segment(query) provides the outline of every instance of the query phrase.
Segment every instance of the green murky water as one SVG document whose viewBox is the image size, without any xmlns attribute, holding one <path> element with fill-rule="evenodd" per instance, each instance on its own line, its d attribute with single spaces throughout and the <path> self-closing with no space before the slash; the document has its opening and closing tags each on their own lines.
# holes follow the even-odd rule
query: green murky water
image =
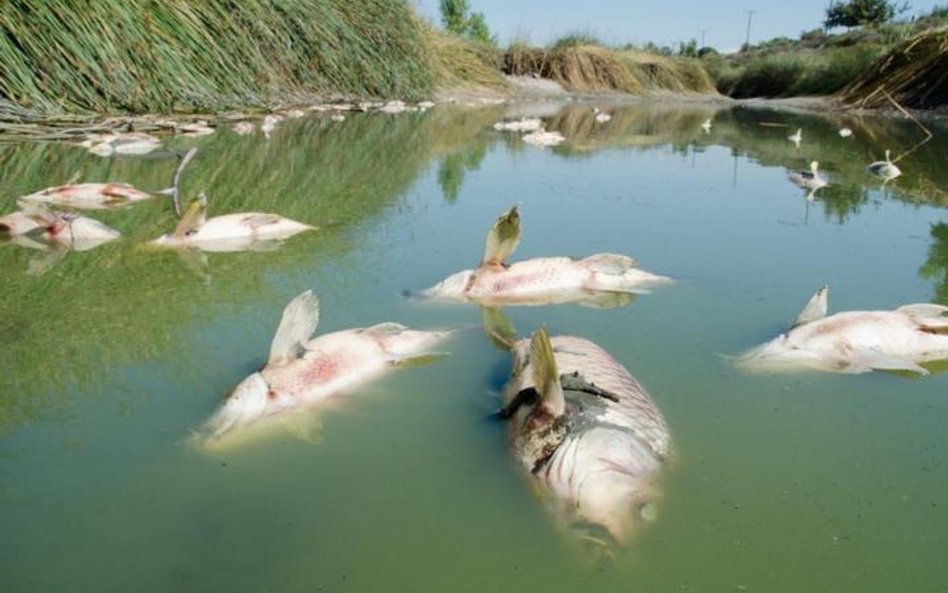
<svg viewBox="0 0 948 593">
<path fill-rule="evenodd" d="M 764 341 L 785 327 L 820 284 L 831 283 L 830 311 L 881 308 L 926 301 L 948 304 L 947 125 L 931 123 L 935 138 L 899 162 L 906 174 L 884 187 L 864 173 L 865 163 L 909 149 L 924 136 L 910 122 L 836 119 L 745 109 L 718 112 L 710 135 L 699 129 L 710 109 L 614 107 L 612 121 L 597 125 L 589 105 L 543 106 L 547 126 L 568 136 L 561 148 L 536 149 L 489 130 L 505 109 L 438 108 L 426 114 L 352 116 L 342 123 L 317 116 L 283 123 L 269 141 L 222 132 L 196 142 L 202 150 L 185 175 L 185 193 L 208 190 L 212 214 L 246 210 L 272 211 L 323 227 L 271 251 L 208 255 L 206 263 L 138 246 L 174 226 L 167 202 L 93 215 L 124 232 L 124 240 L 45 263 L 23 246 L 0 245 L 0 590 L 7 592 L 95 591 L 742 591 L 945 591 L 948 587 L 948 430 L 948 373 L 919 378 L 894 374 L 749 376 L 733 370 L 724 357 Z M 474 307 L 421 303 L 400 297 L 478 261 L 486 231 L 500 211 L 521 201 L 525 233 L 516 258 L 611 251 L 634 255 L 644 268 L 679 280 L 624 307 L 604 311 L 568 305 L 507 310 L 521 335 L 545 323 L 553 332 L 586 335 L 607 349 L 646 385 L 670 424 L 677 458 L 665 477 L 657 520 L 611 563 L 586 562 L 530 492 L 505 450 L 505 427 L 491 417 L 509 364 L 476 327 L 481 317 Z M 322 414 L 318 445 L 285 434 L 213 456 L 190 447 L 188 438 L 239 380 L 263 363 L 283 305 L 306 287 L 322 297 L 321 332 L 393 320 L 420 327 L 470 326 L 447 345 L 452 355 L 432 366 L 403 370 L 345 396 Z M 70 179 L 127 181 L 148 190 L 166 186 L 175 168 L 174 159 L 100 159 L 71 146 L 0 146 L 2 209 L 12 209 L 14 197 Z M 816 158 L 832 183 L 809 201 L 785 176 Z M 805 137 L 797 149 L 785 137 L 798 126 Z M 836 135 L 842 124 L 855 130 L 853 139 Z"/>
</svg>

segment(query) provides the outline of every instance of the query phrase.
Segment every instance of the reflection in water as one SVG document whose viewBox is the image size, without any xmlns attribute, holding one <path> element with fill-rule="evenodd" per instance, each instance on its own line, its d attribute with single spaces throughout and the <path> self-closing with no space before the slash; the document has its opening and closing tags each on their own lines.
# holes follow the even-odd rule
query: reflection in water
<svg viewBox="0 0 948 593">
<path fill-rule="evenodd" d="M 928 258 L 919 271 L 920 276 L 935 283 L 935 294 L 933 302 L 948 304 L 948 224 L 941 222 L 932 226 L 930 232 L 934 242 L 929 248 Z"/>
<path fill-rule="evenodd" d="M 489 145 L 486 138 L 473 139 L 470 145 L 464 149 L 444 157 L 439 167 L 437 178 L 445 201 L 449 203 L 456 202 L 463 184 L 465 173 L 469 171 L 476 171 L 486 155 Z"/>
</svg>

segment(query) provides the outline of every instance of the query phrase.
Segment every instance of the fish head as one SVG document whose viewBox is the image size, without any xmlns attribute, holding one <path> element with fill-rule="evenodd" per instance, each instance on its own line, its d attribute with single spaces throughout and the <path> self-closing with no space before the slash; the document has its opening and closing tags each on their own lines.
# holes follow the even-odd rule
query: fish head
<svg viewBox="0 0 948 593">
<path fill-rule="evenodd" d="M 470 284 L 473 274 L 473 270 L 464 270 L 448 277 L 431 287 L 421 291 L 421 295 L 426 298 L 443 299 L 463 299 L 466 292 Z"/>
<path fill-rule="evenodd" d="M 273 390 L 260 372 L 256 372 L 244 379 L 225 400 L 220 408 L 204 425 L 199 432 L 198 439 L 205 448 L 213 447 L 232 434 L 251 425 L 268 414 L 274 405 L 279 406 L 281 400 L 287 399 L 281 394 Z"/>
</svg>

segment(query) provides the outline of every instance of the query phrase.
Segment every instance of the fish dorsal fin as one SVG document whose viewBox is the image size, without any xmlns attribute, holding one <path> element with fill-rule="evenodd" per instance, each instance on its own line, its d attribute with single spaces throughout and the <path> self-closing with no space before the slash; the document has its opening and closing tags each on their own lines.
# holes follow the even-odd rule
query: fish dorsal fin
<svg viewBox="0 0 948 593">
<path fill-rule="evenodd" d="M 533 377 L 536 390 L 540 397 L 540 405 L 546 412 L 555 417 L 563 415 L 565 411 L 565 400 L 549 334 L 545 328 L 540 328 L 534 332 L 530 346 L 530 361 L 533 368 Z"/>
<path fill-rule="evenodd" d="M 797 317 L 793 325 L 794 328 L 817 320 L 826 316 L 828 308 L 828 293 L 829 289 L 828 285 L 823 285 L 812 297 Z"/>
<path fill-rule="evenodd" d="M 518 206 L 514 206 L 500 216 L 489 231 L 486 242 L 484 254 L 481 265 L 502 264 L 514 252 L 520 241 L 520 218 Z"/>
<path fill-rule="evenodd" d="M 207 199 L 205 192 L 201 192 L 198 198 L 193 199 L 189 204 L 183 213 L 181 218 L 172 235 L 177 238 L 183 238 L 197 231 L 206 223 Z"/>
<path fill-rule="evenodd" d="M 897 308 L 896 311 L 903 313 L 912 317 L 925 318 L 936 318 L 948 313 L 948 306 L 924 303 L 913 304 L 905 305 Z"/>
<path fill-rule="evenodd" d="M 304 346 L 313 334 L 318 323 L 319 315 L 319 304 L 318 299 L 310 289 L 295 297 L 285 308 L 280 323 L 273 340 L 267 365 L 285 363 L 300 357 L 304 350 Z"/>
</svg>

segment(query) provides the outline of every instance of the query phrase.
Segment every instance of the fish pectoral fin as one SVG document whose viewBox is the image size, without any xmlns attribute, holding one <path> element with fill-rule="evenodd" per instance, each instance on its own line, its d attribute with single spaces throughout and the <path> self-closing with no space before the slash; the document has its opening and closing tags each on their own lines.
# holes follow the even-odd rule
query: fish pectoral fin
<svg viewBox="0 0 948 593">
<path fill-rule="evenodd" d="M 174 238 L 182 239 L 198 231 L 204 225 L 206 220 L 207 202 L 206 194 L 202 191 L 201 194 L 190 202 L 183 213 L 179 222 L 172 234 Z"/>
<path fill-rule="evenodd" d="M 305 352 L 305 345 L 314 332 L 319 320 L 319 300 L 310 289 L 295 297 L 285 308 L 281 320 L 273 340 L 267 364 L 279 364 L 298 358 Z"/>
<path fill-rule="evenodd" d="M 447 352 L 436 352 L 434 353 L 427 353 L 415 356 L 411 356 L 395 358 L 389 360 L 389 364 L 394 367 L 403 368 L 414 368 L 429 365 L 448 356 Z"/>
<path fill-rule="evenodd" d="M 481 265 L 490 265 L 503 264 L 510 255 L 514 252 L 520 241 L 520 218 L 518 206 L 514 206 L 500 216 L 494 224 L 489 232 L 486 240 L 485 249 Z"/>
<path fill-rule="evenodd" d="M 625 255 L 608 253 L 602 253 L 586 257 L 581 262 L 584 266 L 593 271 L 605 274 L 621 276 L 631 269 L 636 267 L 638 263 L 634 258 Z"/>
<path fill-rule="evenodd" d="M 288 433 L 307 443 L 315 445 L 321 443 L 323 439 L 322 432 L 322 423 L 321 419 L 317 414 L 300 412 L 288 415 L 281 419 L 280 424 Z"/>
<path fill-rule="evenodd" d="M 555 417 L 563 416 L 566 408 L 564 395 L 550 337 L 546 329 L 542 327 L 534 332 L 530 346 L 530 362 L 533 368 L 534 385 L 540 397 L 540 405 L 546 412 Z"/>
<path fill-rule="evenodd" d="M 878 370 L 907 371 L 918 373 L 926 376 L 930 372 L 913 361 L 886 354 L 874 349 L 853 349 L 850 353 L 850 363 L 845 369 L 850 372 L 862 372 L 873 369 Z"/>
<path fill-rule="evenodd" d="M 828 309 L 828 295 L 829 289 L 828 285 L 823 285 L 811 298 L 797 317 L 792 327 L 794 328 L 817 320 L 826 316 Z"/>
<path fill-rule="evenodd" d="M 512 323 L 500 307 L 485 307 L 481 307 L 482 317 L 482 321 L 485 333 L 494 346 L 503 351 L 507 351 L 511 350 L 517 338 L 516 331 Z"/>
<path fill-rule="evenodd" d="M 939 318 L 948 312 L 948 306 L 925 303 L 920 303 L 916 304 L 911 304 L 898 307 L 896 311 L 910 316 L 914 318 Z M 948 318 L 941 320 L 948 324 Z"/>
</svg>

